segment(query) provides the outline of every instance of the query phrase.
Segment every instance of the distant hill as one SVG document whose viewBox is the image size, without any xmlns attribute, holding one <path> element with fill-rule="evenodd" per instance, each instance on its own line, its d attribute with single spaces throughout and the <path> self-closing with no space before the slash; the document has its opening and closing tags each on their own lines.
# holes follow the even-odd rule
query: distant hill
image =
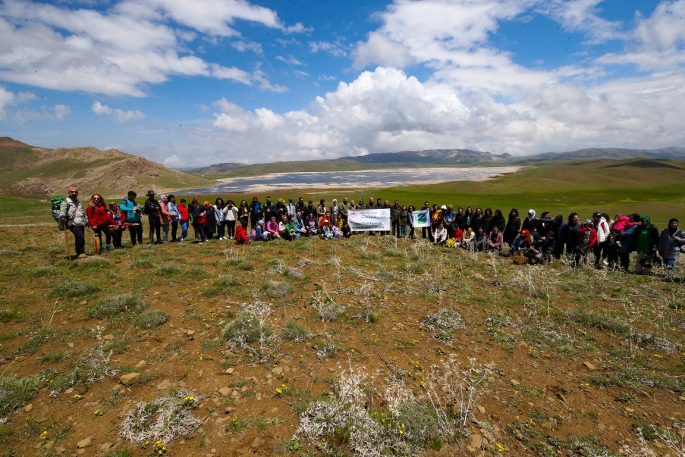
<svg viewBox="0 0 685 457">
<path fill-rule="evenodd" d="M 244 166 L 244 164 L 232 163 L 221 163 L 217 164 L 214 164 L 207 167 L 196 168 L 192 169 L 187 169 L 187 173 L 207 175 L 226 173 L 233 171 Z"/>
<path fill-rule="evenodd" d="M 530 162 L 535 162 L 551 160 L 599 160 L 604 159 L 621 160 L 644 157 L 654 159 L 681 160 L 685 160 L 685 148 L 673 147 L 653 150 L 641 149 L 611 148 L 592 148 L 560 153 L 550 152 L 529 156 L 521 157 L 517 157 L 515 161 Z"/>
<path fill-rule="evenodd" d="M 39 195 L 64 194 L 68 186 L 75 185 L 84 190 L 86 194 L 98 192 L 107 195 L 123 195 L 129 190 L 133 189 L 140 194 L 150 189 L 157 191 L 210 185 L 213 181 L 194 175 L 170 169 L 141 157 L 129 154 L 113 149 L 102 151 L 92 147 L 64 148 L 52 149 L 36 148 L 8 137 L 0 137 L 0 160 L 3 165 L 0 174 L 0 188 L 5 193 L 19 193 L 27 195 Z"/>
<path fill-rule="evenodd" d="M 484 152 L 465 149 L 432 149 L 434 150 L 411 151 L 403 151 L 391 153 L 374 153 L 366 155 L 340 158 L 336 161 L 350 161 L 359 163 L 378 164 L 396 163 L 407 164 L 434 164 L 445 165 L 464 164 L 483 163 L 502 162 L 512 157 L 508 154 L 496 155 L 488 152 Z"/>
</svg>

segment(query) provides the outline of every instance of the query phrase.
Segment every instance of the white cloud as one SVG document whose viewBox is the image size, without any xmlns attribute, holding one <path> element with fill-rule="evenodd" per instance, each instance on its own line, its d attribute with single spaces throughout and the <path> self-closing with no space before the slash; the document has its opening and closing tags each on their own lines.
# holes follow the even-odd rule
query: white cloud
<svg viewBox="0 0 685 457">
<path fill-rule="evenodd" d="M 167 166 L 168 167 L 176 167 L 181 166 L 184 164 L 183 160 L 177 155 L 175 154 L 163 160 L 163 165 Z"/>
<path fill-rule="evenodd" d="M 101 104 L 99 101 L 95 101 L 92 106 L 92 110 L 95 114 L 100 115 L 106 115 L 112 117 L 121 123 L 140 120 L 144 119 L 146 117 L 145 114 L 137 110 L 124 111 L 120 109 L 113 109 L 106 105 Z"/>
<path fill-rule="evenodd" d="M 0 87 L 0 120 L 5 119 L 6 113 L 4 110 L 5 106 L 12 104 L 15 100 L 15 96 L 13 93 L 6 90 L 2 87 Z"/>
<path fill-rule="evenodd" d="M 608 21 L 598 16 L 600 9 L 598 6 L 604 0 L 576 0 L 572 1 L 564 0 L 552 0 L 544 2 L 538 6 L 538 11 L 549 15 L 563 26 L 567 30 L 584 32 L 589 36 L 587 43 L 602 43 L 612 39 L 623 38 L 624 34 L 620 30 L 621 23 L 617 22 Z"/>
<path fill-rule="evenodd" d="M 235 49 L 241 52 L 251 51 L 257 54 L 261 54 L 263 53 L 261 44 L 255 42 L 239 41 L 231 42 L 231 46 Z"/>
<path fill-rule="evenodd" d="M 226 78 L 243 83 L 256 83 L 266 90 L 281 90 L 280 86 L 270 83 L 263 72 L 247 76 L 248 72 L 232 67 L 228 69 L 190 54 L 179 41 L 192 40 L 196 31 L 215 37 L 241 37 L 231 26 L 235 20 L 246 20 L 288 32 L 289 28 L 282 23 L 274 11 L 239 0 L 200 0 L 192 2 L 179 2 L 172 0 L 157 0 L 125 1 L 103 11 L 90 9 L 74 9 L 30 1 L 8 0 L 0 4 L 0 80 L 64 91 L 81 91 L 111 95 L 146 96 L 146 85 L 163 83 L 174 75 Z M 234 45 L 257 52 L 262 49 L 252 42 Z M 180 25 L 194 30 L 180 29 Z"/>
<path fill-rule="evenodd" d="M 300 66 L 304 63 L 300 61 L 294 57 L 292 55 L 287 58 L 284 57 L 279 55 L 280 56 L 276 56 L 276 60 L 278 60 L 294 66 Z"/>
<path fill-rule="evenodd" d="M 380 67 L 372 72 L 366 71 L 351 83 L 340 83 L 335 91 L 316 98 L 309 109 L 278 114 L 266 108 L 248 111 L 224 99 L 215 102 L 214 132 L 206 134 L 217 144 L 228 144 L 214 160 L 258 162 L 328 158 L 371 152 L 463 147 L 499 153 L 522 155 L 538 152 L 593 147 L 661 147 L 685 143 L 685 132 L 681 126 L 685 108 L 680 102 L 685 94 L 685 75 L 671 75 L 646 79 L 621 79 L 587 88 L 568 83 L 551 82 L 536 89 L 532 87 L 523 90 L 517 100 L 502 101 L 483 91 L 459 93 L 447 84 L 430 81 L 423 83 L 397 69 Z"/>
<path fill-rule="evenodd" d="M 17 122 L 21 123 L 25 123 L 38 120 L 51 120 L 62 121 L 71 114 L 71 109 L 68 105 L 57 104 L 50 108 L 46 106 L 41 107 L 40 111 L 38 111 L 26 108 L 18 109 L 15 114 Z"/>
<path fill-rule="evenodd" d="M 345 51 L 340 43 L 335 43 L 323 41 L 317 42 L 309 42 L 310 52 L 315 53 L 321 51 L 326 52 L 334 56 L 339 57 L 343 57 L 347 56 L 347 52 Z"/>
</svg>

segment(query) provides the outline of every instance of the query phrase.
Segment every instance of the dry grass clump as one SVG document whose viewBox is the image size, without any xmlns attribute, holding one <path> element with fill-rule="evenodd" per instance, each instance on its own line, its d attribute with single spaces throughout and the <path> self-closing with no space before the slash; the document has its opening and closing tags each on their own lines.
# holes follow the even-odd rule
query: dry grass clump
<svg viewBox="0 0 685 457">
<path fill-rule="evenodd" d="M 99 299 L 95 304 L 88 308 L 87 315 L 88 317 L 100 319 L 105 317 L 109 317 L 117 315 L 123 312 L 132 312 L 139 311 L 147 307 L 147 304 L 143 302 L 139 295 L 132 293 L 124 293 Z"/>
<path fill-rule="evenodd" d="M 346 311 L 346 307 L 343 305 L 338 303 L 330 297 L 327 293 L 318 290 L 312 295 L 311 302 L 312 305 L 317 312 L 321 320 L 325 322 L 336 322 L 342 314 Z"/>
<path fill-rule="evenodd" d="M 202 420 L 192 415 L 190 411 L 198 406 L 201 397 L 187 389 L 180 389 L 167 396 L 158 397 L 148 403 L 139 403 L 135 411 L 129 413 L 121 424 L 119 436 L 129 441 L 136 443 L 155 442 L 160 441 L 165 444 L 169 444 L 176 439 L 186 437 L 194 433 L 202 424 Z"/>
</svg>

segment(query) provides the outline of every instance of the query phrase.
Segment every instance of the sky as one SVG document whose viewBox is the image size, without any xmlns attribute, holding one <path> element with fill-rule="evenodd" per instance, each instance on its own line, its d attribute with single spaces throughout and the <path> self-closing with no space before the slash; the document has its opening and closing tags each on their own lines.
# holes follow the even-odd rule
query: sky
<svg viewBox="0 0 685 457">
<path fill-rule="evenodd" d="M 92 146 L 102 149 L 115 148 L 173 167 L 197 167 L 221 162 L 260 163 L 287 160 L 328 159 L 379 152 L 449 148 L 463 148 L 517 156 L 594 147 L 656 148 L 685 145 L 685 0 L 343 0 L 52 0 L 0 0 L 0 135 L 45 148 Z"/>
</svg>

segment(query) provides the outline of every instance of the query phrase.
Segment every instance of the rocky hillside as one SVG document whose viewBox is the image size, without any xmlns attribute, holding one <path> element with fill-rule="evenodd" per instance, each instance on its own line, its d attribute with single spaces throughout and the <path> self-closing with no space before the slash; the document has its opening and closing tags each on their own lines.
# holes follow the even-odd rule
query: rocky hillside
<svg viewBox="0 0 685 457">
<path fill-rule="evenodd" d="M 46 149 L 33 147 L 4 136 L 0 141 L 0 158 L 5 166 L 0 174 L 0 186 L 5 193 L 19 193 L 27 195 L 47 195 L 64 192 L 67 186 L 75 185 L 89 192 L 98 192 L 109 195 L 120 195 L 131 189 L 141 193 L 150 188 L 158 192 L 168 190 L 209 185 L 211 181 L 201 177 L 170 169 L 141 157 L 136 156 L 113 149 L 102 151 L 92 147 Z"/>
</svg>

